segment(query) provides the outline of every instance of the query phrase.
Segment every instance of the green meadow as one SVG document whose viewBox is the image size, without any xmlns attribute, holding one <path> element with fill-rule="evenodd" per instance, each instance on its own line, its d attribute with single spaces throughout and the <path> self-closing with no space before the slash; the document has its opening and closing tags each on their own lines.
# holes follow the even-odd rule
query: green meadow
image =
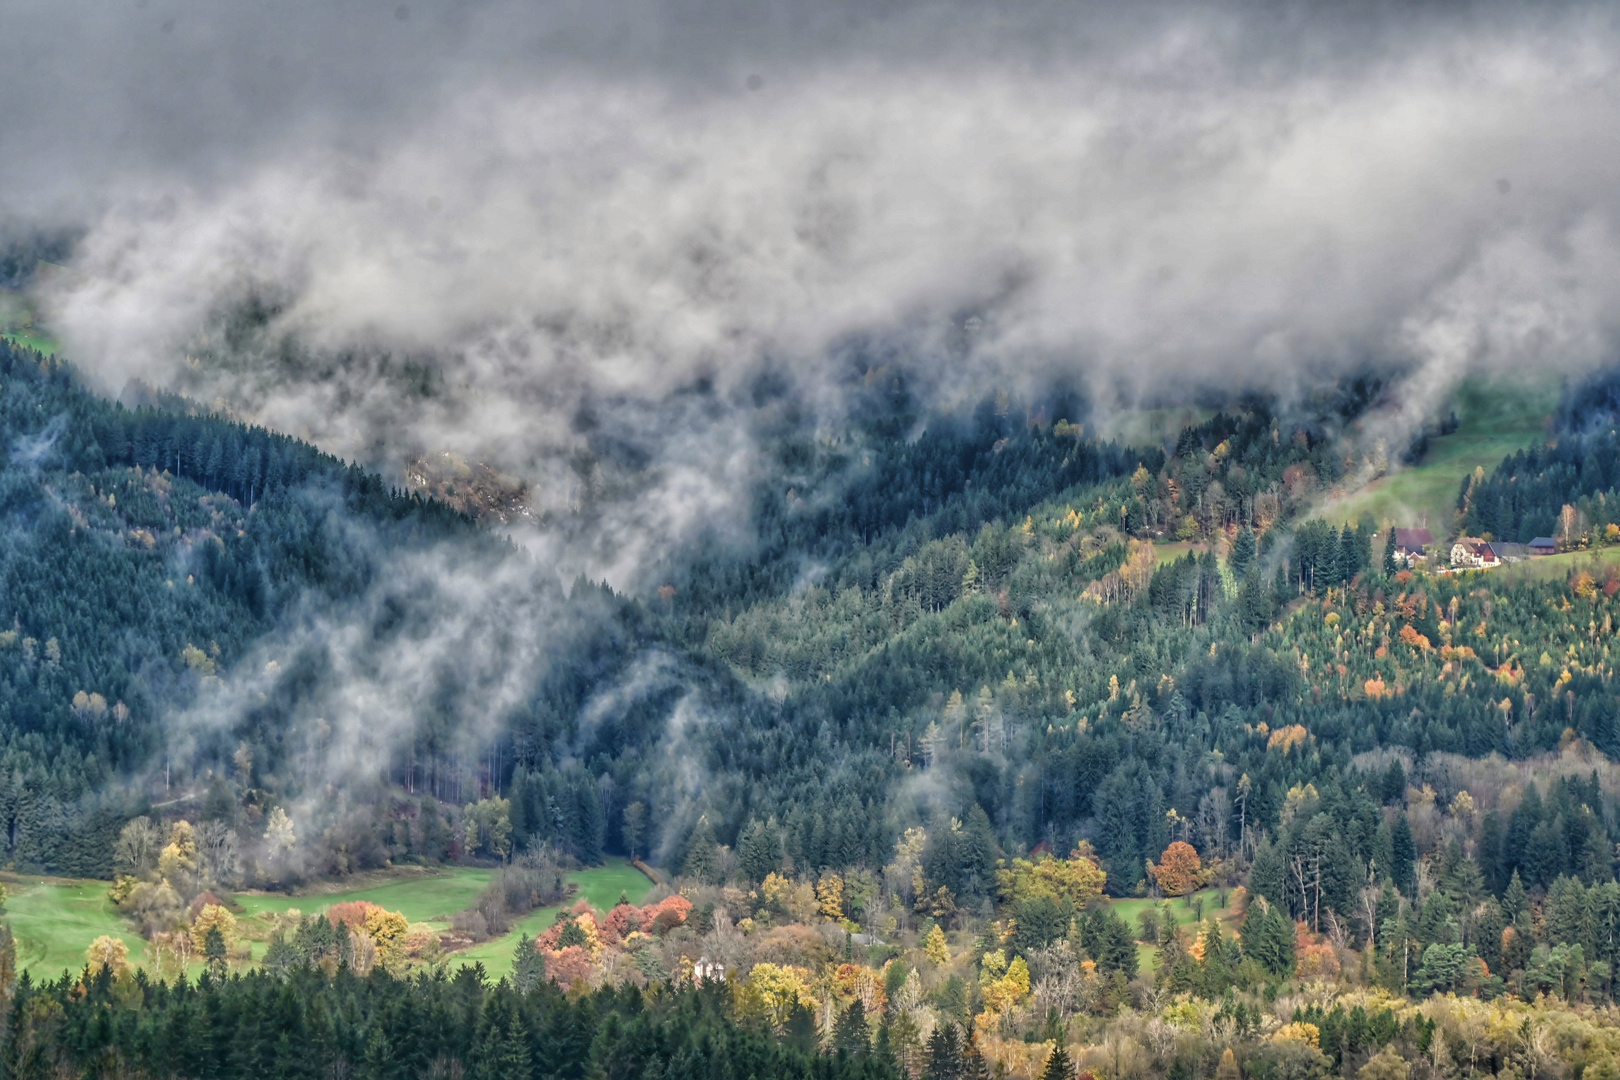
<svg viewBox="0 0 1620 1080">
<path fill-rule="evenodd" d="M 594 909 L 605 912 L 615 906 L 622 893 L 632 903 L 641 903 L 652 889 L 653 882 L 623 859 L 610 859 L 604 866 L 580 871 L 568 876 L 579 888 L 568 904 L 539 909 L 515 923 L 508 934 L 454 955 L 452 964 L 482 963 L 491 978 L 499 978 L 509 973 L 513 954 L 520 935 L 538 936 L 551 926 L 560 912 L 580 899 L 586 899 Z"/>
<path fill-rule="evenodd" d="M 106 934 L 120 938 L 129 946 L 131 961 L 139 965 L 145 957 L 144 942 L 122 918 L 107 897 L 108 882 L 6 875 L 3 879 L 10 893 L 3 912 L 16 938 L 19 970 L 31 971 L 36 978 L 56 978 L 65 970 L 77 972 L 84 966 L 88 946 L 96 938 Z"/>
<path fill-rule="evenodd" d="M 38 322 L 33 308 L 26 298 L 0 290 L 0 337 L 22 346 L 53 355 L 59 351 L 59 344 L 45 332 Z"/>
<path fill-rule="evenodd" d="M 1439 541 L 1452 534 L 1458 494 L 1464 479 L 1479 467 L 1489 473 L 1508 455 L 1543 440 L 1562 389 L 1558 384 L 1468 381 L 1457 390 L 1450 407 L 1457 412 L 1459 428 L 1452 434 L 1432 438 L 1423 460 L 1416 466 L 1400 468 L 1359 490 L 1325 502 L 1317 514 L 1336 523 L 1354 523 L 1367 512 L 1381 528 L 1388 522 L 1400 527 L 1428 526 Z M 1391 447 L 1392 458 L 1399 451 Z"/>
<path fill-rule="evenodd" d="M 108 882 L 5 875 L 4 880 L 10 894 L 3 913 L 18 941 L 18 967 L 42 978 L 82 969 L 90 942 L 103 934 L 117 937 L 128 943 L 131 961 L 139 966 L 146 960 L 145 944 L 107 898 Z M 239 893 L 229 900 L 254 960 L 263 955 L 276 915 L 295 909 L 309 916 L 348 901 L 370 901 L 441 931 L 449 928 L 451 915 L 471 905 L 497 872 L 489 868 L 459 867 L 444 870 L 396 871 L 342 887 L 332 884 L 291 894 Z M 568 904 L 544 908 L 523 917 L 507 935 L 450 957 L 451 966 L 481 961 L 494 978 L 508 973 L 519 934 L 539 935 L 553 923 L 561 910 L 583 898 L 603 912 L 615 905 L 622 894 L 639 904 L 652 889 L 652 881 L 622 859 L 567 875 L 577 889 Z"/>
<path fill-rule="evenodd" d="M 1229 902 L 1232 891 L 1212 887 L 1168 901 L 1168 908 L 1177 926 L 1186 926 L 1195 922 L 1214 918 L 1219 921 L 1223 934 L 1234 934 L 1239 926 L 1235 911 L 1229 906 L 1223 906 L 1221 902 L 1223 891 L 1227 893 Z M 1147 910 L 1164 911 L 1166 902 L 1162 899 L 1134 898 L 1109 901 L 1109 907 L 1129 924 L 1133 935 L 1140 934 L 1139 917 Z M 1154 970 L 1157 960 L 1157 947 L 1151 944 L 1138 942 L 1139 968 L 1143 971 Z M 1202 912 L 1201 919 L 1198 915 L 1200 902 Z"/>
</svg>

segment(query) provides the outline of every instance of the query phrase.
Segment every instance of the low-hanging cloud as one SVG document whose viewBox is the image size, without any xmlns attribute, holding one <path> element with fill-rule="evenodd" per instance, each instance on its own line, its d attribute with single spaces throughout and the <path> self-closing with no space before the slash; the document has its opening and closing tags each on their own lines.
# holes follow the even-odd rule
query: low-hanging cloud
<svg viewBox="0 0 1620 1080">
<path fill-rule="evenodd" d="M 82 236 L 67 271 L 41 284 L 50 322 L 73 358 L 114 393 L 132 381 L 170 388 L 402 477 L 422 457 L 449 453 L 524 481 L 533 513 L 509 523 L 534 555 L 469 566 L 449 547 L 388 558 L 369 590 L 345 605 L 308 600 L 166 723 L 167 748 L 181 760 L 216 761 L 253 731 L 266 701 L 282 701 L 280 784 L 303 823 L 327 819 L 331 793 L 383 776 L 436 723 L 452 753 L 497 744 L 559 655 L 552 646 L 603 615 L 568 608 L 554 582 L 577 572 L 639 588 L 678 543 L 703 530 L 746 532 L 746 494 L 762 475 L 759 439 L 791 401 L 798 423 L 834 422 L 867 364 L 893 364 L 934 405 L 1061 380 L 1107 404 L 1217 390 L 1293 394 L 1369 364 L 1400 373 L 1402 390 L 1366 430 L 1395 444 L 1467 372 L 1576 371 L 1613 359 L 1620 286 L 1620 26 L 1601 4 L 1546 8 L 1238 6 L 723 2 L 549 4 L 401 2 L 219 6 L 168 0 L 78 10 L 77 0 L 18 0 L 0 28 L 0 228 L 71 228 Z M 741 714 L 694 689 L 673 695 L 649 785 L 672 844 L 720 782 L 702 762 Z M 585 706 L 578 733 L 690 674 L 655 648 Z M 920 809 L 951 798 L 946 776 L 929 773 L 906 790 Z"/>
<path fill-rule="evenodd" d="M 182 104 L 174 76 L 108 61 L 197 126 L 193 142 L 133 104 L 89 111 L 127 124 L 101 182 L 66 181 L 88 228 L 71 275 L 56 282 L 51 312 L 70 352 L 115 388 L 131 378 L 173 387 L 383 468 L 440 449 L 487 462 L 530 483 L 548 537 L 588 572 L 626 584 L 668 542 L 725 515 L 757 470 L 747 434 L 748 383 L 769 371 L 815 408 L 836 414 L 852 351 L 877 342 L 942 402 L 1060 377 L 1109 402 L 1212 386 L 1286 393 L 1373 362 L 1413 373 L 1389 427 L 1411 426 L 1466 371 L 1590 367 L 1612 356 L 1620 275 L 1616 70 L 1620 33 L 1601 8 L 1401 14 L 1368 5 L 1326 18 L 1291 6 L 1260 15 L 1160 6 L 1127 16 L 1065 6 L 830 8 L 818 19 L 705 4 L 525 15 L 494 3 L 453 14 L 425 5 L 302 13 L 292 27 L 181 12 L 155 32 L 198 62 L 196 81 L 223 103 Z M 639 448 L 635 478 L 581 476 L 572 455 L 604 428 Z M 220 57 L 257 52 L 283 59 L 226 77 Z M 83 151 L 43 134 L 42 157 L 70 161 Z M 251 302 L 264 323 L 249 337 L 233 322 Z M 611 503 L 584 528 L 556 522 Z M 282 70 L 296 54 L 314 92 Z M 255 79 L 280 93 L 269 106 L 253 99 Z"/>
</svg>

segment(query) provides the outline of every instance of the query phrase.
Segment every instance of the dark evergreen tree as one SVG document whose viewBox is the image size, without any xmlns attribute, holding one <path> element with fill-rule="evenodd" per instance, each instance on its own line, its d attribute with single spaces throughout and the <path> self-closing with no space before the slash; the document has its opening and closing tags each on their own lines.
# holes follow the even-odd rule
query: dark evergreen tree
<svg viewBox="0 0 1620 1080">
<path fill-rule="evenodd" d="M 1392 862 L 1390 876 L 1402 893 L 1409 897 L 1416 896 L 1415 866 L 1417 851 L 1408 820 L 1404 812 L 1397 816 L 1392 833 Z"/>
<path fill-rule="evenodd" d="M 1065 1047 L 1060 1043 L 1053 1048 L 1049 1055 L 1041 1075 L 1041 1080 L 1073 1080 L 1074 1074 L 1074 1067 Z"/>
</svg>

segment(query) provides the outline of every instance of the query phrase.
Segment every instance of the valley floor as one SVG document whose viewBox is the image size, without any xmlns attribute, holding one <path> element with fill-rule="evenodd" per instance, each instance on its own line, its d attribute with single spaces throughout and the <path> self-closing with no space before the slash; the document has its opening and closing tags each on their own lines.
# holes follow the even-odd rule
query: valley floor
<svg viewBox="0 0 1620 1080">
<path fill-rule="evenodd" d="M 146 944 L 107 898 L 108 881 L 0 874 L 10 893 L 3 912 L 17 940 L 17 965 L 36 979 L 58 977 L 63 970 L 77 972 L 84 966 L 89 943 L 106 934 L 128 944 L 130 962 L 137 967 L 147 966 Z M 292 894 L 240 893 L 229 899 L 253 962 L 261 959 L 268 945 L 274 916 L 292 909 L 311 915 L 343 902 L 368 901 L 404 915 L 412 923 L 425 923 L 440 933 L 449 929 L 452 915 L 472 905 L 496 872 L 483 867 L 457 867 L 439 870 L 400 869 L 366 877 L 358 884 L 324 883 Z M 507 974 L 520 935 L 538 936 L 554 922 L 558 913 L 582 898 L 601 911 L 613 908 L 622 892 L 633 903 L 641 903 L 654 884 L 624 859 L 610 859 L 605 865 L 572 872 L 567 877 L 577 888 L 566 904 L 537 909 L 515 923 L 508 933 L 448 956 L 451 967 L 481 962 L 493 980 Z"/>
</svg>

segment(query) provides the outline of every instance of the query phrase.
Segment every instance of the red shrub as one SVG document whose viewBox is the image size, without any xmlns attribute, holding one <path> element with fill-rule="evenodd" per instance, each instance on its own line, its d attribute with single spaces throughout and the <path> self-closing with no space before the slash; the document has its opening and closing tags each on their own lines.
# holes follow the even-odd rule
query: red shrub
<svg viewBox="0 0 1620 1080">
<path fill-rule="evenodd" d="M 367 918 L 372 911 L 380 909 L 380 905 L 367 901 L 349 901 L 333 905 L 327 912 L 328 918 L 334 923 L 353 928 L 363 928 Z"/>
<path fill-rule="evenodd" d="M 593 970 L 593 965 L 588 953 L 581 946 L 570 946 L 562 950 L 545 953 L 545 961 L 547 978 L 561 986 L 566 987 L 572 986 L 576 981 L 587 979 Z"/>
</svg>

